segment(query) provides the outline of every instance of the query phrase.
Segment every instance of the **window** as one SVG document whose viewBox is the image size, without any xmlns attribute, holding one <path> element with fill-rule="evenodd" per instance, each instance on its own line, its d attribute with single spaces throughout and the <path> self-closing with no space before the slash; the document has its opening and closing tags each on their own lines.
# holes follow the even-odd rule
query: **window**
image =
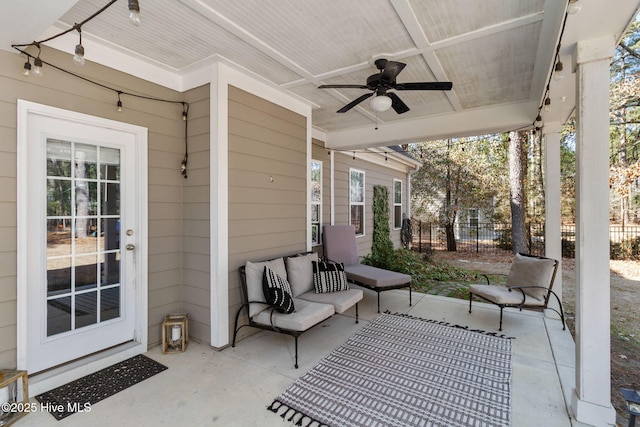
<svg viewBox="0 0 640 427">
<path fill-rule="evenodd" d="M 393 193 L 393 201 L 394 229 L 400 229 L 402 226 L 402 181 L 394 179 Z"/>
<path fill-rule="evenodd" d="M 312 160 L 311 167 L 311 233 L 312 245 L 316 246 L 321 244 L 321 235 L 322 201 L 322 161 Z"/>
<path fill-rule="evenodd" d="M 364 223 L 365 185 L 365 173 L 366 172 L 354 169 L 350 169 L 350 224 L 354 226 L 356 235 L 360 236 L 365 234 Z"/>
<path fill-rule="evenodd" d="M 479 223 L 479 214 L 478 209 L 476 209 L 472 208 L 468 210 L 469 226 L 472 227 L 478 227 Z"/>
</svg>

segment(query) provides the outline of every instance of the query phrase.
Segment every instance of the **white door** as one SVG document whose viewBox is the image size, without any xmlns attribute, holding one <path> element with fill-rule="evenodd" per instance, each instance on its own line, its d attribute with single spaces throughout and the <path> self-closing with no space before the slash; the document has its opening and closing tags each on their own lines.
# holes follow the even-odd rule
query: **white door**
<svg viewBox="0 0 640 427">
<path fill-rule="evenodd" d="M 135 339 L 137 320 L 143 313 L 136 313 L 136 278 L 140 277 L 136 269 L 141 230 L 137 179 L 139 167 L 136 133 L 85 120 L 45 114 L 28 114 L 27 119 L 27 142 L 28 158 L 22 167 L 27 169 L 21 187 L 26 189 L 23 214 L 26 222 L 26 259 L 20 260 L 26 269 L 26 363 L 29 373 L 35 373 Z"/>
</svg>

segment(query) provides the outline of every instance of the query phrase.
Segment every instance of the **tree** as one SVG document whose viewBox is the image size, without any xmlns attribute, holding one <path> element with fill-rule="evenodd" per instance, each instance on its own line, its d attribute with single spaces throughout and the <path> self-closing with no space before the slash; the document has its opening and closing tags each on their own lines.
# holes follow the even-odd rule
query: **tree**
<svg viewBox="0 0 640 427">
<path fill-rule="evenodd" d="M 496 157 L 502 158 L 500 140 L 494 136 L 475 137 L 433 141 L 413 144 L 409 148 L 409 152 L 423 162 L 423 166 L 412 176 L 412 216 L 431 221 L 436 221 L 444 227 L 448 251 L 456 251 L 455 227 L 461 210 L 471 208 L 482 209 L 487 216 L 493 216 L 493 202 L 500 184 L 506 180 L 503 163 L 496 161 Z"/>
<path fill-rule="evenodd" d="M 509 172 L 510 194 L 511 217 L 512 231 L 512 247 L 513 253 L 523 252 L 527 254 L 528 248 L 526 234 L 526 203 L 525 194 L 526 158 L 524 154 L 524 147 L 527 133 L 520 131 L 514 131 L 509 133 Z"/>
</svg>

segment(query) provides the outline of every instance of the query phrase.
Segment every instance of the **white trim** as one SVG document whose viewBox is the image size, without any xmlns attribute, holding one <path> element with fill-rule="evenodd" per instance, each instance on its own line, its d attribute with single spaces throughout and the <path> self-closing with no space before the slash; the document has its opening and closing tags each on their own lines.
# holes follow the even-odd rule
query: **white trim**
<svg viewBox="0 0 640 427">
<path fill-rule="evenodd" d="M 357 152 L 357 158 L 366 162 L 381 166 L 394 171 L 405 173 L 414 170 L 422 165 L 421 163 L 397 152 L 393 151 L 388 151 L 382 148 L 374 148 L 370 149 L 367 149 L 363 152 Z M 340 151 L 340 153 L 350 156 L 352 156 L 354 152 L 346 151 Z"/>
<path fill-rule="evenodd" d="M 334 151 L 330 149 L 330 224 L 335 226 L 335 158 Z"/>
<path fill-rule="evenodd" d="M 27 312 L 28 308 L 27 282 L 28 266 L 25 260 L 29 257 L 26 228 L 30 226 L 27 222 L 28 205 L 26 195 L 28 191 L 27 173 L 30 155 L 27 142 L 28 134 L 28 117 L 32 114 L 42 115 L 104 128 L 117 130 L 133 134 L 135 139 L 135 149 L 138 162 L 134 179 L 137 195 L 137 207 L 138 212 L 136 238 L 135 299 L 134 340 L 121 350 L 102 352 L 78 363 L 85 366 L 91 366 L 89 370 L 96 370 L 110 365 L 133 355 L 146 352 L 148 344 L 148 186 L 147 178 L 148 160 L 148 130 L 143 127 L 71 111 L 18 99 L 17 104 L 17 280 L 17 369 L 27 369 L 28 344 L 27 338 L 29 333 Z M 56 384 L 60 385 L 70 380 L 84 375 L 86 371 L 70 370 L 67 366 L 47 371 L 46 387 Z M 40 392 L 38 386 L 32 387 L 31 394 Z"/>
<path fill-rule="evenodd" d="M 211 345 L 215 347 L 223 347 L 229 343 L 228 296 L 228 128 L 228 69 L 217 64 L 211 67 L 210 104 L 210 215 L 210 264 L 210 287 L 210 299 Z"/>
</svg>

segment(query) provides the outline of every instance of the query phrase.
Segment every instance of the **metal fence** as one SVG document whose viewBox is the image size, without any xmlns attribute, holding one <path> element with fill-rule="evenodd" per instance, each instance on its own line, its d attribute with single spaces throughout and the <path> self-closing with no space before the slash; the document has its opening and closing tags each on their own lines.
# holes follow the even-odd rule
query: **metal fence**
<svg viewBox="0 0 640 427">
<path fill-rule="evenodd" d="M 493 253 L 511 249 L 511 225 L 507 223 L 479 223 L 471 225 L 455 224 L 454 231 L 457 252 Z M 640 226 L 635 225 L 629 226 L 616 225 L 612 224 L 609 228 L 611 259 L 640 259 Z M 426 252 L 434 250 L 447 250 L 447 239 L 444 225 L 427 221 L 412 220 L 412 248 L 419 252 Z M 530 253 L 544 256 L 544 224 L 538 223 L 528 223 L 527 228 L 527 236 Z M 575 224 L 563 224 L 561 229 L 563 257 L 575 257 Z"/>
</svg>

